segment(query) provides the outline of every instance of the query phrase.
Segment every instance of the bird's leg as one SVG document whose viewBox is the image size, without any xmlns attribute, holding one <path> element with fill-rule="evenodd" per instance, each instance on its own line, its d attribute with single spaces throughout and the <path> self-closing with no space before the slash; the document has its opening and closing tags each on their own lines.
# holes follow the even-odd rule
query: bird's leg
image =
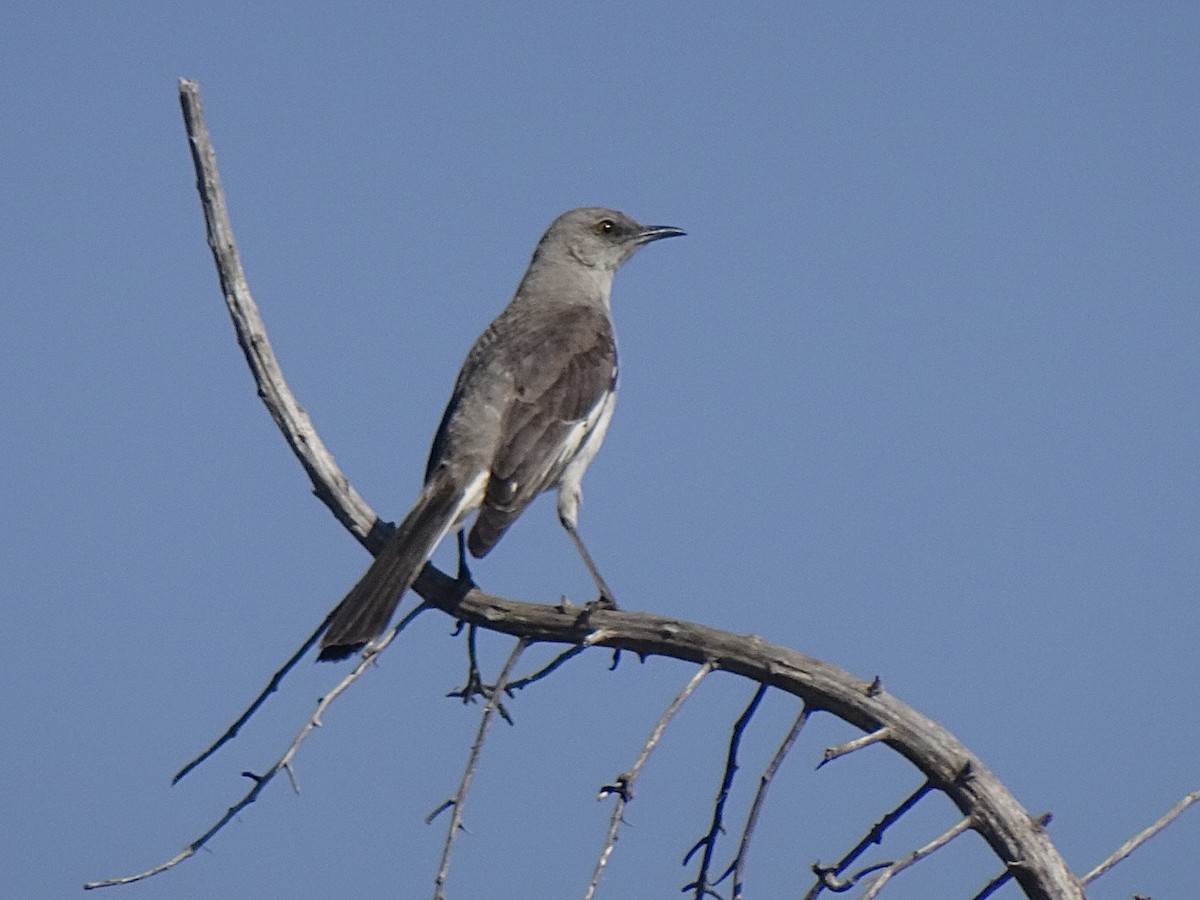
<svg viewBox="0 0 1200 900">
<path fill-rule="evenodd" d="M 465 529 L 459 529 L 456 534 L 458 554 L 458 568 L 456 580 L 460 585 L 473 587 L 475 585 L 469 569 L 467 561 L 465 537 Z"/>
<path fill-rule="evenodd" d="M 611 609 L 615 610 L 619 608 L 615 600 L 615 596 L 599 572 L 577 531 L 575 527 L 564 519 L 562 523 L 573 541 L 598 589 L 600 596 L 596 604 L 597 608 Z"/>
</svg>

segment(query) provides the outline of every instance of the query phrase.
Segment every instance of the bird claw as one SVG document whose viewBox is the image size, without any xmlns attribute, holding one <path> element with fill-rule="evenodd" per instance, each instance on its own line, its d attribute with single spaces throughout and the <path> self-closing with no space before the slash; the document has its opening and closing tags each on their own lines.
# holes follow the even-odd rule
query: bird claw
<svg viewBox="0 0 1200 900">
<path fill-rule="evenodd" d="M 620 608 L 615 600 L 610 593 L 603 593 L 595 600 L 591 601 L 585 605 L 585 609 L 589 612 L 600 611 L 618 611 Z"/>
</svg>

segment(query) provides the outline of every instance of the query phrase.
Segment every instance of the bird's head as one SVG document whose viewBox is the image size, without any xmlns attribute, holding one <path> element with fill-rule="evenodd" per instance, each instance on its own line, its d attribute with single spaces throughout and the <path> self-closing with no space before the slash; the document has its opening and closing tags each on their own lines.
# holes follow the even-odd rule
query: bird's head
<svg viewBox="0 0 1200 900">
<path fill-rule="evenodd" d="M 561 215 L 552 223 L 539 243 L 537 255 L 570 258 L 588 267 L 613 272 L 640 247 L 657 239 L 685 235 L 684 230 L 671 226 L 650 226 L 641 224 L 619 211 L 598 207 L 586 207 L 571 210 Z"/>
</svg>

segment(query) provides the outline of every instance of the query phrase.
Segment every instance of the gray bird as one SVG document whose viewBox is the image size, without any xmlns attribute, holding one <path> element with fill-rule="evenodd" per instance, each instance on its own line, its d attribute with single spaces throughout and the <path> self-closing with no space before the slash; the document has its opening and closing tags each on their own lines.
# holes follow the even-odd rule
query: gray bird
<svg viewBox="0 0 1200 900">
<path fill-rule="evenodd" d="M 599 449 L 613 413 L 618 372 L 616 344 L 610 305 L 612 282 L 616 271 L 641 245 L 685 233 L 674 226 L 643 226 L 621 212 L 602 208 L 580 208 L 560 215 L 543 235 L 512 301 L 477 339 L 467 355 L 433 441 L 422 490 L 413 507 L 366 572 L 336 608 L 321 642 L 320 660 L 340 660 L 373 641 L 384 632 L 401 598 L 446 534 L 462 529 L 471 513 L 479 511 L 465 543 L 474 558 L 486 555 L 538 494 L 556 487 L 558 517 L 576 546 L 603 599 L 613 604 L 613 597 L 577 532 L 583 474 Z"/>
</svg>

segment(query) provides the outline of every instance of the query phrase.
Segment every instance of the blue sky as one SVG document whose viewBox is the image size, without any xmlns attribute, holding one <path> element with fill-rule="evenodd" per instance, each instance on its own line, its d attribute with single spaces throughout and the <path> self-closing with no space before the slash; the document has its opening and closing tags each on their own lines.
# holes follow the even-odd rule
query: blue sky
<svg viewBox="0 0 1200 900">
<path fill-rule="evenodd" d="M 1085 871 L 1197 784 L 1200 582 L 1200 169 L 1200 12 L 1194 4 L 849 4 L 360 4 L 81 4 L 65 10 L 11 2 L 0 15 L 0 137 L 2 503 L 0 555 L 6 574 L 0 784 L 9 836 L 0 851 L 9 896 L 70 897 L 84 881 L 144 868 L 175 854 L 244 790 L 240 771 L 265 768 L 342 670 L 303 663 L 245 735 L 176 788 L 169 775 L 219 731 L 362 571 L 367 558 L 317 501 L 256 397 L 226 318 L 206 245 L 175 93 L 178 76 L 199 80 L 246 269 L 289 380 L 346 472 L 383 516 L 404 514 L 462 353 L 511 293 L 543 228 L 566 207 L 601 203 L 690 233 L 642 252 L 618 275 L 614 302 L 622 355 L 622 397 L 604 449 L 589 473 L 580 530 L 623 605 L 764 636 L 870 677 L 950 729 L 994 769 L 1032 813 L 1054 812 L 1051 834 L 1075 870 Z M 201 854 L 173 872 L 108 895 L 135 898 L 429 896 L 445 825 L 422 819 L 455 789 L 480 710 L 443 697 L 461 682 L 466 656 L 448 621 L 429 615 L 334 710 L 298 759 L 299 797 L 279 781 Z M 626 659 L 614 674 L 596 654 L 521 695 L 485 752 L 451 874 L 451 897 L 581 896 L 608 819 L 594 791 L 632 763 L 656 716 L 691 674 L 681 663 Z M 717 674 L 695 696 L 647 767 L 601 896 L 671 896 L 695 874 L 677 862 L 706 827 L 728 730 L 753 686 Z M 749 866 L 753 897 L 802 895 L 811 861 L 835 859 L 919 778 L 880 747 L 812 773 L 824 747 L 854 733 L 818 717 L 781 774 Z M 591 582 L 543 499 L 474 571 L 483 587 L 528 600 L 589 599 Z M 1095 886 L 1092 897 L 1182 897 L 1193 887 L 1200 821 L 1194 811 Z M 996 868 L 971 836 L 894 883 L 893 897 L 969 896 Z M 789 697 L 770 696 L 746 741 L 737 810 L 796 710 Z M 931 802 L 882 852 L 898 856 L 954 823 L 946 804 Z M 508 644 L 487 640 L 483 656 L 494 672 Z"/>
</svg>

